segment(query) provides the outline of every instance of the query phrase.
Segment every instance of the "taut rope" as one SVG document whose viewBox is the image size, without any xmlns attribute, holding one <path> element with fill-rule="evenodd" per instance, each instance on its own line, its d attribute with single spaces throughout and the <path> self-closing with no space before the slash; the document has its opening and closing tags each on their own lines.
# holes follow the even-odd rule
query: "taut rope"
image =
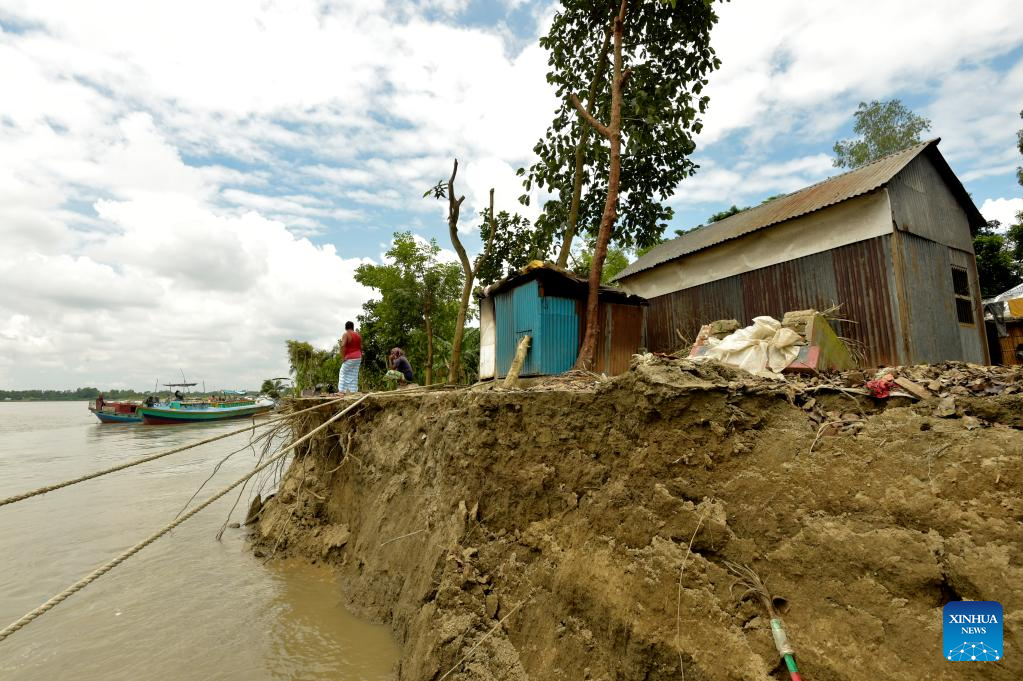
<svg viewBox="0 0 1023 681">
<path fill-rule="evenodd" d="M 0 643 L 5 639 L 91 583 L 204 509 L 250 478 L 276 462 L 293 449 L 349 412 L 370 395 L 365 395 L 308 433 L 284 448 L 268 460 L 175 520 L 73 584 L 38 607 L 0 631 Z"/>
</svg>

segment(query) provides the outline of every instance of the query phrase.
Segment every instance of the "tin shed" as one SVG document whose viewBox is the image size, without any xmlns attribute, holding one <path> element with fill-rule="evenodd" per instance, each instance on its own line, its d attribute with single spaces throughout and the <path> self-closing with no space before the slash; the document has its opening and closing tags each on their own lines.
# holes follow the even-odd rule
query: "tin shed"
<svg viewBox="0 0 1023 681">
<path fill-rule="evenodd" d="M 489 287 L 480 300 L 480 330 L 481 334 L 480 379 L 500 378 L 507 374 L 520 339 L 527 334 L 532 338 L 520 376 L 556 375 L 570 370 L 575 363 L 585 328 L 588 281 L 549 265 L 533 265 Z M 612 288 L 602 286 L 599 295 L 599 326 L 596 372 L 612 374 L 621 373 L 628 369 L 630 359 L 641 344 L 647 301 Z"/>
</svg>

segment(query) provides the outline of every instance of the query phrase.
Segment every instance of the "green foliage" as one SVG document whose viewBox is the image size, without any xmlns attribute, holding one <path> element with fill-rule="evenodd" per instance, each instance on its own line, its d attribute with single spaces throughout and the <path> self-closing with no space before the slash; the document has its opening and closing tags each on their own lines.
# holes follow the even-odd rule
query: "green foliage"
<svg viewBox="0 0 1023 681">
<path fill-rule="evenodd" d="M 477 382 L 479 378 L 480 346 L 480 331 L 479 327 L 466 327 L 463 339 L 462 354 L 460 368 L 459 383 L 469 384 Z"/>
<path fill-rule="evenodd" d="M 748 206 L 740 208 L 734 204 L 732 206 L 722 211 L 715 213 L 708 217 L 708 224 L 720 221 L 733 215 L 749 210 L 752 206 Z M 788 195 L 783 193 L 770 196 L 762 200 L 759 205 L 762 205 L 779 198 Z"/>
<path fill-rule="evenodd" d="M 435 240 L 425 243 L 416 240 L 411 232 L 397 232 L 386 256 L 390 262 L 382 265 L 362 265 L 357 269 L 355 277 L 357 281 L 380 292 L 380 297 L 363 304 L 363 313 L 358 317 L 363 341 L 363 360 L 361 381 L 368 387 L 381 386 L 381 377 L 387 370 L 386 360 L 389 350 L 394 346 L 403 347 L 416 375 L 417 382 L 424 383 L 428 351 L 431 340 L 434 346 L 433 359 L 434 377 L 444 374 L 449 360 L 463 277 L 461 266 L 457 263 L 443 263 L 438 260 L 440 249 Z M 430 333 L 426 330 L 429 317 Z"/>
<path fill-rule="evenodd" d="M 259 393 L 264 394 L 273 399 L 278 399 L 285 387 L 283 382 L 278 379 L 267 379 L 263 381 Z"/>
<path fill-rule="evenodd" d="M 986 226 L 979 229 L 973 240 L 982 298 L 991 298 L 1019 284 L 1023 274 L 1023 222 L 1013 226 L 1003 234 L 999 232 L 1001 226 L 998 221 L 991 221 Z"/>
<path fill-rule="evenodd" d="M 651 250 L 656 246 L 665 241 L 663 240 L 658 240 L 657 242 L 645 247 L 641 247 L 636 249 L 636 257 L 637 259 L 643 256 Z M 677 236 L 681 236 L 685 232 L 682 230 L 675 230 Z"/>
<path fill-rule="evenodd" d="M 733 204 L 731 207 L 722 211 L 715 213 L 708 217 L 708 224 L 720 221 L 731 216 L 749 209 L 749 206 L 740 208 Z"/>
<path fill-rule="evenodd" d="M 1006 238 L 1007 248 L 1013 260 L 1019 263 L 1023 263 L 1023 211 L 1016 215 L 1017 222 L 1006 230 Z"/>
<path fill-rule="evenodd" d="M 33 400 L 48 401 L 93 400 L 100 394 L 100 390 L 90 387 L 85 387 L 72 390 L 42 390 L 38 389 L 20 390 L 0 390 L 0 400 L 27 401 Z M 113 390 L 108 397 L 106 392 L 107 399 L 113 399 Z M 128 391 L 116 391 L 120 392 L 130 392 Z"/>
<path fill-rule="evenodd" d="M 547 260 L 551 254 L 551 236 L 518 214 L 511 215 L 506 211 L 502 211 L 497 214 L 495 222 L 496 230 L 492 252 L 490 258 L 481 264 L 477 277 L 479 284 L 485 286 L 500 280 L 523 267 L 533 260 Z"/>
<path fill-rule="evenodd" d="M 673 3 L 641 1 L 629 3 L 624 32 L 623 69 L 627 76 L 622 108 L 623 128 L 620 218 L 611 239 L 622 248 L 646 247 L 656 243 L 674 213 L 665 203 L 681 181 L 695 172 L 697 166 L 689 159 L 696 146 L 692 136 L 700 131 L 709 98 L 702 94 L 709 73 L 721 65 L 710 45 L 710 31 L 718 18 L 708 0 L 677 0 Z M 519 169 L 527 193 L 535 187 L 554 195 L 544 205 L 536 226 L 549 245 L 554 237 L 562 236 L 569 212 L 575 168 L 575 148 L 583 125 L 568 98 L 573 93 L 585 101 L 607 30 L 619 6 L 618 0 L 565 0 L 540 44 L 549 52 L 548 82 L 555 86 L 560 103 L 550 127 L 534 148 L 538 161 L 527 169 Z M 590 134 L 585 151 L 584 186 L 578 221 L 580 235 L 595 237 L 607 192 L 610 149 L 601 135 Z M 610 58 L 598 80 L 597 98 L 590 112 L 605 123 L 609 120 L 612 62 Z M 528 203 L 528 194 L 519 199 Z"/>
<path fill-rule="evenodd" d="M 833 148 L 836 156 L 833 160 L 834 167 L 856 168 L 885 156 L 921 142 L 921 133 L 931 128 L 931 122 L 908 109 L 898 98 L 888 101 L 872 101 L 868 104 L 862 101 L 854 115 L 855 121 L 853 129 L 860 138 L 837 141 Z"/>
<path fill-rule="evenodd" d="M 72 401 L 95 400 L 101 392 L 107 401 L 132 400 L 138 400 L 150 394 L 149 392 L 142 393 L 128 389 L 114 389 L 105 391 L 91 387 L 81 387 L 74 390 L 46 390 L 38 389 L 16 390 L 0 390 L 0 401 Z M 153 394 L 170 394 L 168 393 L 152 393 Z"/>
<path fill-rule="evenodd" d="M 312 388 L 318 385 L 337 385 L 341 360 L 337 343 L 330 349 L 318 349 L 306 342 L 294 340 L 286 340 L 290 370 L 294 377 L 296 393 L 305 388 Z"/>
<path fill-rule="evenodd" d="M 1017 143 L 1020 153 L 1023 154 L 1023 129 L 1017 130 Z M 1020 185 L 1023 185 L 1023 167 L 1017 167 L 1017 178 Z M 1016 217 L 1019 221 L 1023 222 L 1023 212 Z M 1021 110 L 1020 117 L 1023 118 L 1023 110 Z"/>
<path fill-rule="evenodd" d="M 627 255 L 622 249 L 611 246 L 608 250 L 601 277 L 601 284 L 610 284 L 612 278 L 627 267 L 629 263 L 629 259 Z M 579 255 L 573 258 L 574 262 L 573 270 L 576 275 L 585 278 L 589 278 L 593 255 L 594 245 L 591 241 Z"/>
</svg>

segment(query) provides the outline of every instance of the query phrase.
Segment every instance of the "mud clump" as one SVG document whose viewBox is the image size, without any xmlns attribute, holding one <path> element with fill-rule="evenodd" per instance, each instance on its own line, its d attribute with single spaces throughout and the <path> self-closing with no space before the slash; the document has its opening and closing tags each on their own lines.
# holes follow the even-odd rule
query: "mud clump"
<svg viewBox="0 0 1023 681">
<path fill-rule="evenodd" d="M 959 395 L 956 416 L 936 419 L 932 403 L 805 391 L 800 386 L 762 381 L 714 366 L 647 358 L 616 379 L 549 383 L 524 391 L 453 391 L 374 401 L 299 451 L 278 492 L 262 509 L 253 544 L 264 555 L 296 555 L 333 565 L 344 577 L 346 600 L 353 609 L 390 624 L 404 651 L 396 675 L 405 680 L 468 679 L 578 679 L 607 680 L 787 679 L 773 645 L 768 616 L 756 599 L 745 596 L 725 561 L 753 567 L 773 594 L 806 679 L 1017 679 L 1023 677 L 1023 436 L 1006 401 L 1017 395 Z M 1005 612 L 1003 661 L 963 666 L 942 658 L 942 605 L 960 599 L 1000 601 Z M 843 426 L 830 428 L 827 414 L 838 414 Z"/>
</svg>

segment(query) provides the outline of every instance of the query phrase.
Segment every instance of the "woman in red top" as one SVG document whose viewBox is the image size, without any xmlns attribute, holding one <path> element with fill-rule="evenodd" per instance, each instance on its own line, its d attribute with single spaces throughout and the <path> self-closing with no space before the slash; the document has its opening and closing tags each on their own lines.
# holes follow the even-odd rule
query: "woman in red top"
<svg viewBox="0 0 1023 681">
<path fill-rule="evenodd" d="M 362 358 L 361 347 L 361 336 L 355 331 L 353 322 L 349 321 L 345 325 L 345 330 L 340 340 L 340 350 L 343 361 L 339 372 L 338 391 L 342 393 L 358 393 L 358 376 Z"/>
</svg>

